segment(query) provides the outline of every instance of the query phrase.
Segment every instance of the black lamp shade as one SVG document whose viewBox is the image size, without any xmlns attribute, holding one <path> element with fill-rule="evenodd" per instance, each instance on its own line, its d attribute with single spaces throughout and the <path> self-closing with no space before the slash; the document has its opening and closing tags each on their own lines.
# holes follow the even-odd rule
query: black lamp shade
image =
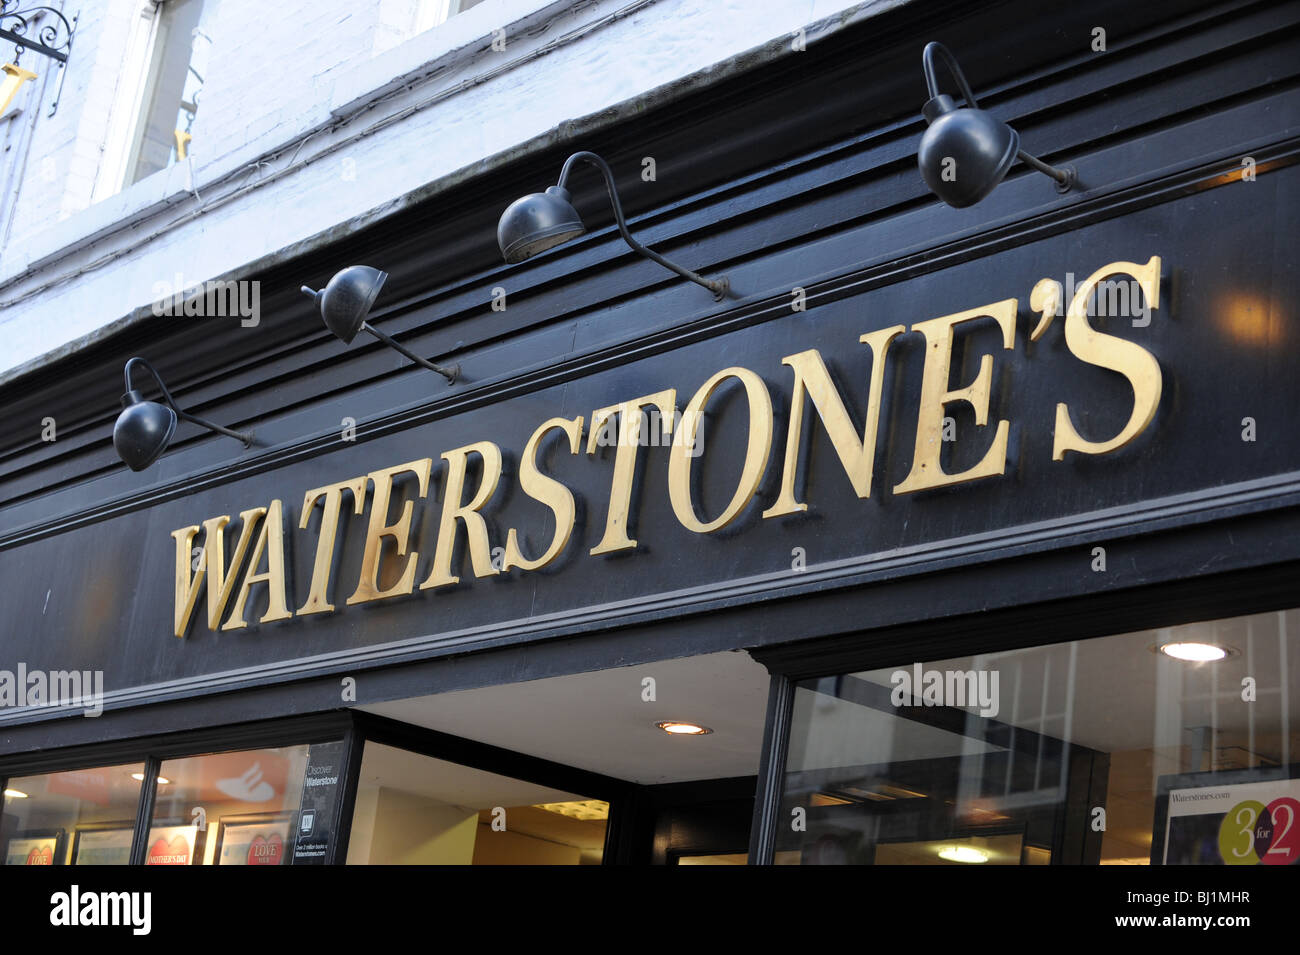
<svg viewBox="0 0 1300 955">
<path fill-rule="evenodd" d="M 123 409 L 116 420 L 113 436 L 114 445 L 118 455 L 133 471 L 141 471 L 150 466 L 167 447 L 177 426 L 177 415 L 170 407 L 156 402 L 144 400 L 138 390 L 131 390 L 121 398 Z"/>
<path fill-rule="evenodd" d="M 1019 138 L 1015 130 L 984 110 L 970 107 L 957 108 L 949 95 L 938 95 L 925 104 L 923 114 L 929 124 L 922 138 L 918 152 L 918 162 L 921 174 L 929 189 L 948 205 L 959 209 L 972 205 L 985 197 L 1000 183 L 1015 160 L 1019 151 Z"/>
<path fill-rule="evenodd" d="M 322 291 L 313 293 L 320 309 L 322 317 L 328 329 L 346 344 L 350 344 L 360 329 L 388 276 L 386 272 L 367 266 L 351 266 L 336 273 Z"/>
<path fill-rule="evenodd" d="M 498 223 L 498 243 L 504 259 L 508 264 L 515 264 L 583 234 L 585 229 L 566 189 L 553 185 L 544 192 L 527 195 L 513 202 L 503 213 Z"/>
</svg>

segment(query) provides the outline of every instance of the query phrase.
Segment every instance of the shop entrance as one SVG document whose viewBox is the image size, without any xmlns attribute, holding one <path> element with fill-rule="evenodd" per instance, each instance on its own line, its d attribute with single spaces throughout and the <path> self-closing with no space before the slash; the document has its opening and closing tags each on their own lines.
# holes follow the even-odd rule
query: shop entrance
<svg viewBox="0 0 1300 955">
<path fill-rule="evenodd" d="M 360 706 L 358 714 L 366 739 L 352 814 L 348 864 L 597 864 L 603 862 L 675 864 L 745 864 L 768 691 L 768 673 L 745 652 L 725 652 L 641 665 Z"/>
</svg>

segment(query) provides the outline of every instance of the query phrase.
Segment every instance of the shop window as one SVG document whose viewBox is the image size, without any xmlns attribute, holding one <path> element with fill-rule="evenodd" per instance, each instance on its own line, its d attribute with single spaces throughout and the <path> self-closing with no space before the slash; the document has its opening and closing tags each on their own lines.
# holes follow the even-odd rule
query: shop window
<svg viewBox="0 0 1300 955">
<path fill-rule="evenodd" d="M 1300 719 L 1291 718 L 1300 694 L 1300 611 L 1292 610 L 964 658 L 933 661 L 803 681 L 796 686 L 775 857 L 776 863 L 942 864 L 971 866 L 1009 864 L 1294 864 L 1300 861 Z"/>
<path fill-rule="evenodd" d="M 339 788 L 339 762 L 343 744 L 330 743 L 227 752 L 162 761 L 144 860 L 146 865 L 280 865 L 322 862 L 328 842 L 328 830 Z"/>
<path fill-rule="evenodd" d="M 367 741 L 364 751 L 347 856 L 347 864 L 537 864 L 560 865 L 597 864 L 601 862 L 609 811 L 609 803 Z"/>
<path fill-rule="evenodd" d="M 5 783 L 3 817 L 0 828 L 4 865 L 69 865 L 126 864 L 129 859 L 144 769 L 143 763 L 138 763 L 11 778 Z"/>
</svg>

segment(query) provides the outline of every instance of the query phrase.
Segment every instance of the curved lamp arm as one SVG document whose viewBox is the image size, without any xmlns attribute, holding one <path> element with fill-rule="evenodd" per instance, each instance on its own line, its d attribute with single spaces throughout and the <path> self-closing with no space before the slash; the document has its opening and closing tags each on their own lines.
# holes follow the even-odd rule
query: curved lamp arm
<svg viewBox="0 0 1300 955">
<path fill-rule="evenodd" d="M 975 109 L 979 108 L 975 98 L 960 67 L 947 47 L 936 41 L 931 41 L 925 47 L 923 53 L 923 68 L 929 95 L 932 99 L 940 94 L 935 73 L 934 57 L 940 57 L 957 85 L 960 92 L 970 108 Z"/>
<path fill-rule="evenodd" d="M 677 274 L 710 290 L 716 300 L 721 301 L 727 296 L 730 286 L 726 275 L 714 280 L 707 279 L 692 271 L 677 265 L 640 243 L 630 235 L 610 167 L 600 156 L 589 151 L 580 151 L 571 155 L 564 163 L 557 186 L 565 188 L 573 167 L 580 159 L 597 168 L 603 176 L 615 215 L 618 228 L 623 238 L 635 251 Z"/>
<path fill-rule="evenodd" d="M 150 363 L 139 357 L 132 357 L 126 364 L 124 368 L 125 389 L 128 394 L 132 391 L 131 370 L 133 365 L 139 364 L 147 370 L 158 386 L 166 403 L 178 417 L 199 425 L 212 431 L 226 435 L 241 441 L 246 448 L 252 445 L 253 438 L 251 432 L 237 432 L 186 412 L 179 408 L 160 376 Z"/>
<path fill-rule="evenodd" d="M 923 68 L 929 97 L 933 99 L 940 95 L 935 70 L 935 57 L 940 58 L 955 82 L 961 94 L 971 109 L 979 109 L 978 104 L 960 66 L 946 46 L 936 41 L 930 41 L 923 50 Z M 1076 181 L 1072 169 L 1054 167 L 1042 161 L 1020 148 L 1016 155 L 1021 161 L 1055 180 L 1060 191 L 1068 191 Z"/>
</svg>

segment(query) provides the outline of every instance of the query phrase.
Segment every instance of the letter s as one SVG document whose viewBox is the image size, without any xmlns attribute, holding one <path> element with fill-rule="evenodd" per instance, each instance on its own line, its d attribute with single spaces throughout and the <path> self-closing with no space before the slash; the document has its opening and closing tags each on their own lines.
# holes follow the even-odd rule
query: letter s
<svg viewBox="0 0 1300 955">
<path fill-rule="evenodd" d="M 1057 403 L 1053 453 L 1053 460 L 1062 460 L 1067 450 L 1090 454 L 1102 454 L 1118 449 L 1132 440 L 1145 429 L 1154 416 L 1161 395 L 1162 379 L 1159 364 L 1150 352 L 1133 342 L 1096 331 L 1087 322 L 1088 300 L 1098 283 L 1114 274 L 1127 274 L 1136 279 L 1151 309 L 1159 308 L 1160 258 L 1154 255 L 1144 266 L 1122 261 L 1109 264 L 1096 271 L 1076 290 L 1065 319 L 1065 336 L 1068 349 L 1084 362 L 1114 371 L 1125 376 L 1134 392 L 1134 404 L 1129 420 L 1120 432 L 1108 441 L 1094 442 L 1083 439 L 1074 427 L 1066 403 Z"/>
</svg>

